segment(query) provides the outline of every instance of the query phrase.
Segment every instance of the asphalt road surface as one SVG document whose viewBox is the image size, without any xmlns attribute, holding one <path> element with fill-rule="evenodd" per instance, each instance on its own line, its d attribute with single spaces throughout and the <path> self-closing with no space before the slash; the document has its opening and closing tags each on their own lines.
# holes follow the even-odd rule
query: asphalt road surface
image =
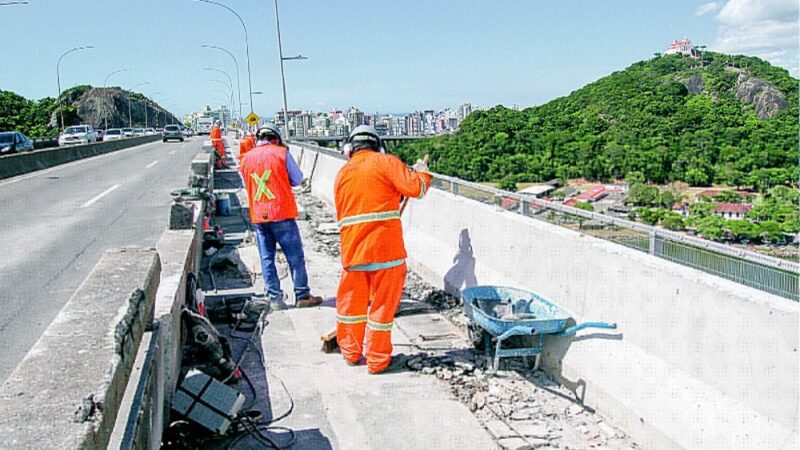
<svg viewBox="0 0 800 450">
<path fill-rule="evenodd" d="M 4 381 L 33 345 L 96 264 L 107 249 L 129 246 L 153 247 L 168 224 L 170 191 L 187 186 L 191 168 L 190 160 L 201 150 L 202 138 L 195 137 L 183 142 L 151 143 L 0 181 L 0 228 L 2 235 L 0 242 L 0 381 Z M 87 327 L 94 325 L 88 320 Z"/>
</svg>

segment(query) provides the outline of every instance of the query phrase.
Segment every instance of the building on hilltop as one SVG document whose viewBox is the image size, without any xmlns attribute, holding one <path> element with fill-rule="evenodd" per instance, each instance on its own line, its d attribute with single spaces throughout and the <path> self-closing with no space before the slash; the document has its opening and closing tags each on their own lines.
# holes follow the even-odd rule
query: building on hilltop
<svg viewBox="0 0 800 450">
<path fill-rule="evenodd" d="M 693 46 L 691 42 L 688 38 L 684 37 L 683 39 L 673 40 L 671 44 L 664 54 L 668 55 L 673 54 L 684 54 L 689 56 L 693 58 L 699 58 L 699 53 Z"/>
</svg>

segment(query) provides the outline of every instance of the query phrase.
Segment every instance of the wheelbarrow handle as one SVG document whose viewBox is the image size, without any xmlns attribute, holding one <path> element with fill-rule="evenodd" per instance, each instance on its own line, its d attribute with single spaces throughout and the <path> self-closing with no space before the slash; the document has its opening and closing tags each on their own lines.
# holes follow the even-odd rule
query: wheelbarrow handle
<svg viewBox="0 0 800 450">
<path fill-rule="evenodd" d="M 520 326 L 514 326 L 496 338 L 499 341 L 503 341 L 507 339 L 512 336 L 523 335 L 531 335 L 534 333 L 534 329 L 532 327 Z"/>
<path fill-rule="evenodd" d="M 558 333 L 553 334 L 553 336 L 566 336 L 574 334 L 578 331 L 587 328 L 616 329 L 616 323 L 598 322 L 585 322 L 568 328 Z"/>
</svg>

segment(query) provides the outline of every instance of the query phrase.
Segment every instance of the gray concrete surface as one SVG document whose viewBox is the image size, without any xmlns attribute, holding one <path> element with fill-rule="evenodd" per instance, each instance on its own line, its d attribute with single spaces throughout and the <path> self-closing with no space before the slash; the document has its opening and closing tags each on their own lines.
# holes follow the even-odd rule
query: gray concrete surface
<svg viewBox="0 0 800 450">
<path fill-rule="evenodd" d="M 183 143 L 152 143 L 0 181 L 0 202 L 3 206 L 0 222 L 4 235 L 0 243 L 0 253 L 3 257 L 0 267 L 0 352 L 0 380 L 4 380 L 27 352 L 84 279 L 106 249 L 131 245 L 153 247 L 164 230 L 169 217 L 170 191 L 187 186 L 191 159 L 201 150 L 201 140 L 196 138 Z"/>
<path fill-rule="evenodd" d="M 798 441 L 798 347 L 800 323 L 800 304 L 595 238 L 433 189 L 424 201 L 411 201 L 403 217 L 410 267 L 436 287 L 459 290 L 469 283 L 509 285 L 531 289 L 560 304 L 578 320 L 616 321 L 620 326 L 615 333 L 584 332 L 575 338 L 548 342 L 544 358 L 551 373 L 572 389 L 588 405 L 598 408 L 643 446 L 661 448 L 789 448 Z M 334 177 L 344 161 L 305 149 L 302 168 L 308 174 L 317 159 L 312 188 L 314 195 L 331 202 Z M 292 145 L 296 159 L 301 148 Z"/>
<path fill-rule="evenodd" d="M 281 414 L 289 403 L 288 391 L 296 405 L 291 416 L 275 424 L 293 429 L 297 437 L 296 449 L 414 449 L 493 449 L 499 447 L 466 406 L 449 396 L 436 379 L 407 371 L 376 376 L 368 374 L 365 366 L 351 367 L 345 364 L 340 354 L 325 354 L 320 351 L 320 336 L 335 325 L 335 309 L 332 304 L 338 285 L 339 260 L 313 249 L 309 223 L 301 223 L 310 285 L 314 293 L 328 298 L 323 307 L 304 309 L 292 309 L 272 313 L 262 339 L 271 407 L 274 415 Z M 392 335 L 396 353 L 409 353 L 409 343 L 423 333 L 446 334 L 452 332 L 452 326 L 445 320 L 421 320 L 421 315 L 398 319 Z M 282 379 L 288 390 L 283 390 L 277 379 Z M 289 277 L 282 281 L 288 286 Z"/>
<path fill-rule="evenodd" d="M 142 335 L 150 318 L 159 281 L 160 265 L 154 249 L 128 248 L 107 252 L 24 359 L 0 387 L 0 447 L 8 449 L 105 449 L 112 431 Z"/>
</svg>

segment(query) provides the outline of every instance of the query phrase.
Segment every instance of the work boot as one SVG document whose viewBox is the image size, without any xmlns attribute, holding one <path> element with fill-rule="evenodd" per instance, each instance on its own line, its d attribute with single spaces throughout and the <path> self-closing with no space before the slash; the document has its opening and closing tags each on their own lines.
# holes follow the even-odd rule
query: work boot
<svg viewBox="0 0 800 450">
<path fill-rule="evenodd" d="M 309 293 L 304 296 L 297 299 L 295 306 L 298 308 L 303 308 L 317 306 L 323 302 L 323 298 L 319 296 L 315 296 Z"/>
<path fill-rule="evenodd" d="M 288 306 L 285 301 L 286 297 L 285 292 L 282 296 L 274 297 L 270 297 L 270 311 L 279 311 L 288 309 Z"/>
<path fill-rule="evenodd" d="M 350 366 L 359 366 L 365 363 L 365 361 L 364 357 L 360 357 L 358 360 L 354 361 L 352 361 L 345 359 L 346 364 Z"/>
<path fill-rule="evenodd" d="M 392 355 L 389 365 L 382 369 L 377 371 L 367 371 L 372 375 L 398 373 L 406 370 L 406 365 L 409 359 L 407 355 L 403 354 Z"/>
</svg>

